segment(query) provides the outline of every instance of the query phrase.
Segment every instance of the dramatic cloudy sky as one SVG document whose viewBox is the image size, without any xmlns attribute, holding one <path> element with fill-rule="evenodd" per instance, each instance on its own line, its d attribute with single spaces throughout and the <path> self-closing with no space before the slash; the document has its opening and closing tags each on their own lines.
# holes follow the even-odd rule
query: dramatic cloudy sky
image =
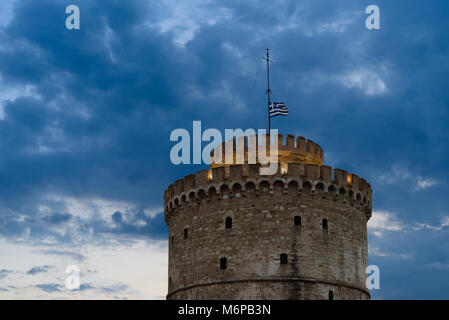
<svg viewBox="0 0 449 320">
<path fill-rule="evenodd" d="M 381 272 L 381 289 L 372 291 L 373 298 L 449 298 L 449 129 L 449 55 L 449 4 L 446 0 L 426 2 L 421 0 L 371 1 L 358 0 L 306 1 L 281 0 L 181 1 L 132 0 L 125 1 L 1 0 L 0 10 L 0 298 L 163 298 L 167 291 L 167 232 L 162 213 L 164 189 L 174 180 L 204 167 L 200 165 L 175 166 L 169 162 L 170 132 L 176 128 L 191 128 L 193 120 L 201 120 L 204 128 L 265 128 L 265 111 L 263 55 L 266 47 L 271 47 L 274 62 L 272 77 L 274 96 L 285 101 L 291 110 L 288 117 L 272 121 L 282 132 L 310 137 L 324 148 L 326 164 L 349 170 L 367 179 L 373 186 L 373 216 L 369 224 L 369 264 L 379 265 Z M 70 31 L 65 28 L 65 7 L 74 3 L 81 8 L 81 30 Z M 381 30 L 366 30 L 365 7 L 375 3 L 381 8 Z M 76 264 L 81 271 L 81 290 L 70 291 L 65 288 L 65 267 Z"/>
</svg>

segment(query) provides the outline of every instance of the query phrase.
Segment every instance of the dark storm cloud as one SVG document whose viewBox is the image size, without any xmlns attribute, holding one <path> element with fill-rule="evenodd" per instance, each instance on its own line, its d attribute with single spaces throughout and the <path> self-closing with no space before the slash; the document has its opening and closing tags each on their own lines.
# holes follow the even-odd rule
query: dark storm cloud
<svg viewBox="0 0 449 320">
<path fill-rule="evenodd" d="M 18 220 L 15 218 L 6 217 L 8 218 L 0 220 L 0 235 L 8 238 L 14 241 L 21 238 L 26 237 L 36 243 L 40 242 L 44 242 L 51 240 L 58 242 L 64 243 L 68 243 L 72 238 L 72 234 L 64 230 L 60 230 L 49 227 L 36 220 L 32 218 L 28 218 L 23 220 Z"/>
<path fill-rule="evenodd" d="M 82 283 L 84 284 L 81 284 L 78 290 L 82 291 L 87 290 L 94 289 L 96 288 L 87 283 Z"/>
<path fill-rule="evenodd" d="M 137 236 L 150 236 L 159 239 L 165 239 L 168 230 L 163 217 L 163 213 L 160 213 L 152 217 L 142 212 L 133 212 L 126 215 L 126 222 L 124 219 L 124 215 L 120 212 L 116 211 L 112 216 L 114 224 L 112 227 L 100 227 L 98 231 L 103 232 L 107 232 Z"/>
<path fill-rule="evenodd" d="M 38 253 L 49 255 L 62 256 L 67 256 L 79 261 L 82 261 L 86 259 L 86 256 L 83 255 L 77 252 L 70 251 L 66 250 L 39 250 Z"/>
<path fill-rule="evenodd" d="M 69 221 L 72 217 L 73 216 L 69 213 L 53 213 L 53 214 L 43 217 L 42 220 L 49 223 L 58 224 L 60 223 Z"/>
<path fill-rule="evenodd" d="M 130 289 L 129 288 L 129 287 L 123 284 L 117 284 L 115 285 L 107 286 L 99 288 L 102 292 L 107 293 L 116 293 Z"/>
<path fill-rule="evenodd" d="M 72 218 L 72 215 L 67 213 L 64 214 L 60 213 L 53 213 L 53 214 L 43 217 L 42 220 L 44 220 L 46 222 L 53 224 L 57 224 L 61 223 L 66 222 Z"/>
<path fill-rule="evenodd" d="M 9 150 L 3 168 L 16 168 L 16 173 L 4 172 L 8 179 L 4 183 L 4 188 L 22 188 L 22 195 L 43 187 L 56 188 L 63 192 L 86 194 L 85 185 L 92 185 L 91 195 L 99 194 L 103 197 L 114 198 L 129 198 L 141 201 L 153 201 L 159 198 L 159 194 L 143 191 L 151 185 L 148 181 L 155 177 L 153 166 L 162 164 L 155 156 L 167 139 L 160 133 L 159 120 L 154 119 L 158 108 L 173 108 L 177 103 L 172 100 L 180 97 L 173 90 L 179 90 L 183 72 L 177 72 L 178 61 L 170 41 L 153 30 L 146 30 L 144 26 L 139 26 L 145 9 L 136 4 L 128 6 L 113 5 L 92 7 L 86 5 L 82 28 L 79 33 L 71 33 L 63 27 L 65 18 L 63 2 L 49 1 L 25 1 L 18 4 L 14 19 L 6 31 L 12 47 L 11 52 L 3 52 L 0 56 L 2 78 L 4 82 L 36 85 L 38 97 L 23 98 L 7 103 L 5 108 L 6 120 L 1 126 L 2 136 L 2 150 Z M 119 63 L 113 63 L 110 59 L 107 46 L 104 42 L 104 35 L 109 27 L 114 36 L 109 45 Z M 40 19 L 36 16 L 61 16 L 60 19 Z M 33 57 L 19 59 L 22 50 Z M 14 41 L 25 42 L 26 46 L 14 46 Z M 87 119 L 78 113 L 84 110 L 88 114 Z M 18 70 L 19 63 L 31 63 Z M 60 108 L 50 107 L 51 102 L 56 103 Z M 33 54 L 31 48 L 40 54 Z"/>
<path fill-rule="evenodd" d="M 46 265 L 42 265 L 44 266 L 37 266 L 33 267 L 25 273 L 27 273 L 29 275 L 34 275 L 40 273 L 46 273 L 53 267 Z"/>
<path fill-rule="evenodd" d="M 5 118 L 0 123 L 0 234 L 12 240 L 26 236 L 35 241 L 50 239 L 69 244 L 91 230 L 96 237 L 109 234 L 162 240 L 167 232 L 162 213 L 150 216 L 142 208 L 162 207 L 164 190 L 170 182 L 205 166 L 175 167 L 169 161 L 169 133 L 177 127 L 191 128 L 192 120 L 202 120 L 204 128 L 266 127 L 262 56 L 266 47 L 271 47 L 274 61 L 272 83 L 274 96 L 285 101 L 291 110 L 289 116 L 272 122 L 281 132 L 308 136 L 323 146 L 327 164 L 355 172 L 372 183 L 374 209 L 394 212 L 401 223 L 411 226 L 423 222 L 435 225 L 449 212 L 448 187 L 448 140 L 449 64 L 448 1 L 434 1 L 427 6 L 421 1 L 376 1 L 381 9 L 381 31 L 367 31 L 364 26 L 366 1 L 271 1 L 262 5 L 257 1 L 218 1 L 202 6 L 205 14 L 195 18 L 195 10 L 186 11 L 186 21 L 197 24 L 193 38 L 180 47 L 174 41 L 183 25 L 162 33 L 156 25 L 175 8 L 161 9 L 162 4 L 150 1 L 77 2 L 81 9 L 81 31 L 70 31 L 65 28 L 65 8 L 71 1 L 23 0 L 16 3 L 11 23 L 0 30 L 0 72 L 2 89 L 31 87 L 26 95 L 3 103 Z M 391 233 L 382 238 L 372 236 L 369 242 L 392 255 L 383 257 L 370 256 L 370 262 L 380 266 L 391 297 L 420 297 L 420 292 L 430 292 L 435 285 L 435 295 L 443 295 L 445 279 L 447 229 Z M 111 223 L 99 217 L 79 218 L 68 212 L 63 200 L 48 200 L 47 195 L 126 202 L 134 205 L 135 210 L 110 212 Z M 403 269 L 410 264 L 407 275 L 432 273 L 431 281 L 404 284 Z M 417 185 L 421 179 L 435 179 L 435 185 L 418 189 Z M 50 284 L 40 289 L 60 290 Z M 409 256 L 408 260 L 400 259 L 401 253 Z"/>
<path fill-rule="evenodd" d="M 54 283 L 48 283 L 46 284 L 39 284 L 35 285 L 35 287 L 44 291 L 48 293 L 59 292 L 60 292 L 63 287 L 61 285 Z"/>
<path fill-rule="evenodd" d="M 2 279 L 8 276 L 8 274 L 13 273 L 13 271 L 11 270 L 5 269 L 1 269 L 0 272 L 0 279 Z"/>
</svg>

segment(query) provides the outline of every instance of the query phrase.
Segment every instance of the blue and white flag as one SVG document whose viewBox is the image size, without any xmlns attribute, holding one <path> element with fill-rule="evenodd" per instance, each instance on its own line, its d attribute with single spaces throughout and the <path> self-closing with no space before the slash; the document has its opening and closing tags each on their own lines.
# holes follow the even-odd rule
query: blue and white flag
<svg viewBox="0 0 449 320">
<path fill-rule="evenodd" d="M 288 109 L 283 102 L 271 102 L 269 106 L 269 115 L 270 117 L 274 117 L 279 115 L 286 116 L 288 115 Z"/>
</svg>

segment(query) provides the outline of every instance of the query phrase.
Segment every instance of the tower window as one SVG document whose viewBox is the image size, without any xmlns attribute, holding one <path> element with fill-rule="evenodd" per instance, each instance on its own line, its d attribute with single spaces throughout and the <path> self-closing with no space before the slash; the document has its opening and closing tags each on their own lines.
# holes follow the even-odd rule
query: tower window
<svg viewBox="0 0 449 320">
<path fill-rule="evenodd" d="M 299 216 L 295 216 L 294 219 L 294 225 L 297 226 L 301 226 L 301 217 Z"/>
<path fill-rule="evenodd" d="M 227 260 L 224 256 L 224 258 L 221 258 L 220 261 L 220 268 L 221 270 L 225 270 L 227 267 Z"/>
<path fill-rule="evenodd" d="M 333 300 L 334 298 L 334 294 L 332 290 L 329 290 L 328 295 L 328 300 Z"/>
<path fill-rule="evenodd" d="M 323 231 L 327 231 L 328 229 L 328 221 L 327 219 L 323 219 L 322 221 L 322 225 Z"/>
<path fill-rule="evenodd" d="M 174 238 L 175 237 L 171 236 L 171 243 L 174 244 Z"/>
<path fill-rule="evenodd" d="M 227 217 L 225 220 L 225 225 L 226 229 L 231 229 L 232 227 L 232 219 L 231 217 Z"/>
<path fill-rule="evenodd" d="M 186 227 L 184 230 L 184 238 L 185 240 L 188 239 L 188 230 Z"/>
<path fill-rule="evenodd" d="M 288 255 L 284 253 L 280 254 L 280 264 L 282 265 L 286 265 L 288 262 Z"/>
</svg>

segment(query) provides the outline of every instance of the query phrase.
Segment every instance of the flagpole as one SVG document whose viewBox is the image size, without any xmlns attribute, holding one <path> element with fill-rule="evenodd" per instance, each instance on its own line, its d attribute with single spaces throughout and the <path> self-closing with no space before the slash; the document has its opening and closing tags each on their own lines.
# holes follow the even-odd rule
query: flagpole
<svg viewBox="0 0 449 320">
<path fill-rule="evenodd" d="M 266 56 L 267 72 L 267 98 L 268 124 L 268 134 L 270 134 L 271 128 L 271 120 L 269 111 L 270 103 L 270 92 L 271 94 L 270 86 L 269 67 L 270 60 L 269 59 L 269 48 L 267 48 L 266 51 Z"/>
</svg>

